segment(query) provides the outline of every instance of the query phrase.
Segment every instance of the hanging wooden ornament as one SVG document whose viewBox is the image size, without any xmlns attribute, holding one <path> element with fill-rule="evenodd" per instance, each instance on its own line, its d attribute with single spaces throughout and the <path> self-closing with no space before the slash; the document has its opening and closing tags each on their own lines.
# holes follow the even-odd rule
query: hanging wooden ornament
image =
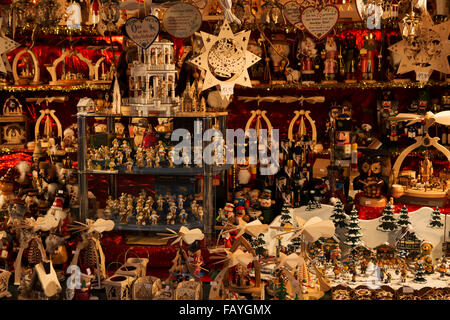
<svg viewBox="0 0 450 320">
<path fill-rule="evenodd" d="M 318 40 L 323 39 L 334 27 L 338 21 L 339 17 L 339 12 L 338 8 L 332 5 L 326 5 L 321 8 L 317 8 L 313 6 L 308 7 L 303 10 L 301 14 L 301 22 L 309 33 Z"/>
<path fill-rule="evenodd" d="M 128 19 L 125 25 L 125 31 L 127 36 L 134 42 L 139 46 L 144 49 L 148 49 L 156 39 L 159 33 L 160 29 L 160 23 L 158 17 L 151 15 L 149 15 L 142 19 L 134 18 Z"/>
<path fill-rule="evenodd" d="M 405 28 L 404 24 L 400 24 L 400 29 L 407 33 L 406 38 L 396 43 L 388 48 L 392 52 L 401 56 L 401 59 L 397 73 L 402 74 L 412 71 L 416 72 L 416 80 L 422 82 L 427 82 L 433 70 L 446 74 L 450 74 L 450 66 L 447 58 L 450 54 L 450 43 L 448 40 L 450 33 L 450 21 L 436 25 L 429 19 L 425 18 L 418 24 L 418 30 Z M 412 30 L 414 34 L 410 34 Z"/>
<path fill-rule="evenodd" d="M 247 69 L 261 59 L 246 49 L 250 36 L 250 31 L 242 31 L 234 35 L 229 24 L 225 19 L 218 36 L 201 32 L 205 50 L 202 54 L 190 60 L 192 64 L 206 71 L 201 91 L 203 91 L 214 86 L 220 86 L 221 95 L 229 98 L 233 93 L 233 89 L 236 84 L 244 86 L 251 87 L 251 82 Z"/>
<path fill-rule="evenodd" d="M 163 25 L 166 31 L 172 36 L 176 38 L 187 38 L 193 35 L 197 31 L 198 31 L 202 23 L 202 16 L 200 12 L 197 7 L 188 3 L 177 3 L 168 8 L 164 14 Z"/>
</svg>

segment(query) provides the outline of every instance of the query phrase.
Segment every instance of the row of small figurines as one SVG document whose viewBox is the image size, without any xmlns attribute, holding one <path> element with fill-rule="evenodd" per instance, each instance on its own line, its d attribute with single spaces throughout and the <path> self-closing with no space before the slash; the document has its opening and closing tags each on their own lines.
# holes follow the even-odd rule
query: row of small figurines
<svg viewBox="0 0 450 320">
<path fill-rule="evenodd" d="M 146 148 L 138 147 L 133 156 L 133 150 L 125 139 L 121 145 L 114 139 L 112 147 L 102 146 L 100 148 L 96 149 L 89 148 L 87 158 L 87 169 L 92 170 L 99 166 L 103 169 L 115 170 L 116 167 L 125 165 L 128 171 L 132 171 L 133 166 L 141 168 L 154 168 L 165 167 L 174 168 L 178 166 L 189 168 L 191 163 L 191 157 L 189 152 L 183 157 L 181 157 L 181 164 L 179 165 L 175 164 L 175 151 L 174 146 L 167 146 L 160 139 L 157 146 Z M 201 167 L 203 162 L 199 158 L 194 161 L 196 167 Z M 103 166 L 97 161 L 105 162 Z M 215 163 L 216 165 L 220 165 L 220 163 Z"/>
<path fill-rule="evenodd" d="M 160 194 L 155 202 L 152 196 L 146 196 L 145 192 L 141 192 L 137 198 L 134 197 L 130 194 L 122 193 L 119 199 L 114 200 L 110 195 L 107 201 L 105 211 L 110 213 L 115 212 L 120 216 L 119 224 L 128 224 L 128 220 L 133 214 L 135 210 L 136 222 L 137 225 L 145 225 L 148 223 L 152 225 L 157 225 L 160 217 L 159 213 L 163 213 L 165 207 L 168 207 L 168 211 L 166 215 L 166 224 L 175 224 L 177 216 L 180 223 L 183 224 L 187 224 L 189 219 L 189 214 L 185 207 L 185 198 L 180 194 L 176 200 L 170 195 L 164 197 Z M 189 209 L 190 215 L 194 217 L 199 221 L 203 221 L 204 212 L 203 207 L 198 204 L 196 200 L 192 200 Z"/>
</svg>

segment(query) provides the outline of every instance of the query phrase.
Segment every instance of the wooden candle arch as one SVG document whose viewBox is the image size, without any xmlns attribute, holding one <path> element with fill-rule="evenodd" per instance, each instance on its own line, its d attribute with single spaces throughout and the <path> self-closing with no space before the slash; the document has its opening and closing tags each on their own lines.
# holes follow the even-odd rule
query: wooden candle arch
<svg viewBox="0 0 450 320">
<path fill-rule="evenodd" d="M 58 138 L 59 136 L 62 140 L 62 128 L 61 124 L 59 120 L 55 115 L 55 112 L 57 111 L 53 110 L 46 109 L 44 110 L 40 110 L 41 115 L 39 117 L 36 122 L 35 129 L 35 138 L 36 142 L 38 140 L 37 138 L 39 135 L 39 130 L 40 124 L 43 118 L 47 115 L 49 115 L 55 122 L 57 126 L 57 130 Z"/>
<path fill-rule="evenodd" d="M 299 117 L 302 117 L 300 126 L 299 130 L 299 134 L 302 135 L 306 134 L 306 132 L 304 124 L 304 117 L 307 119 L 311 126 L 312 130 L 312 145 L 316 144 L 317 138 L 317 132 L 315 124 L 315 122 L 310 116 L 310 111 L 300 110 L 298 111 L 294 111 L 295 115 L 293 119 L 291 120 L 288 131 L 288 137 L 290 141 L 294 142 L 294 136 L 293 131 L 295 124 Z"/>
<path fill-rule="evenodd" d="M 254 110 L 250 111 L 252 115 L 251 116 L 247 122 L 245 128 L 245 134 L 247 135 L 249 129 L 253 121 L 257 116 L 261 116 L 267 125 L 269 135 L 273 134 L 272 133 L 272 126 L 269 119 L 268 119 L 266 115 L 267 111 L 258 109 L 259 110 Z M 258 131 L 258 127 L 256 130 Z"/>
<path fill-rule="evenodd" d="M 407 155 L 417 148 L 421 146 L 428 147 L 433 146 L 440 151 L 447 157 L 448 161 L 450 161 L 450 151 L 442 145 L 438 143 L 439 139 L 438 137 L 431 138 L 428 133 L 424 136 L 415 137 L 416 141 L 415 143 L 409 146 L 401 152 L 394 164 L 392 170 L 393 176 L 393 180 L 394 184 L 397 183 L 397 180 L 400 170 L 402 164 Z"/>
<path fill-rule="evenodd" d="M 32 50 L 28 48 L 24 48 L 15 55 L 13 62 L 12 71 L 15 85 L 21 85 L 28 84 L 28 83 L 28 81 L 20 77 L 17 71 L 18 64 L 19 60 L 23 55 L 28 54 L 29 54 L 31 58 L 33 63 L 33 67 L 34 75 L 32 80 L 29 84 L 34 85 L 39 84 L 40 82 L 40 72 L 39 63 L 37 58 L 35 54 Z"/>
<path fill-rule="evenodd" d="M 50 82 L 51 85 L 55 85 L 64 84 L 68 82 L 73 83 L 82 83 L 93 79 L 95 75 L 95 67 L 89 59 L 85 57 L 79 52 L 75 50 L 67 50 L 58 58 L 50 65 L 46 67 L 51 76 L 52 80 Z M 65 57 L 76 56 L 82 61 L 88 65 L 89 71 L 89 75 L 88 79 L 78 79 L 66 80 L 58 79 L 56 71 L 58 64 L 65 60 Z"/>
</svg>

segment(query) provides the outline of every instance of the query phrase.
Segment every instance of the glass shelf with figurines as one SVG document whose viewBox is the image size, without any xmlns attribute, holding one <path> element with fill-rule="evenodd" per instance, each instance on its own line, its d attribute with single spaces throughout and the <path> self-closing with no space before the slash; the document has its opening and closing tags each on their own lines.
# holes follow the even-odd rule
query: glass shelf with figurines
<svg viewBox="0 0 450 320">
<path fill-rule="evenodd" d="M 158 114 L 140 117 L 101 113 L 91 113 L 79 110 L 77 115 L 78 137 L 78 162 L 80 205 L 80 219 L 84 220 L 93 215 L 88 206 L 88 190 L 94 194 L 100 191 L 89 188 L 88 177 L 92 175 L 106 175 L 109 197 L 105 216 L 110 216 L 116 223 L 116 230 L 132 232 L 162 232 L 169 228 L 177 231 L 183 225 L 189 228 L 202 228 L 208 241 L 214 236 L 215 212 L 215 198 L 214 187 L 219 179 L 226 184 L 225 171 L 232 166 L 222 162 L 206 163 L 202 157 L 202 152 L 196 152 L 198 147 L 192 138 L 190 158 L 180 152 L 180 164 L 175 161 L 175 146 L 180 142 L 170 140 L 174 129 L 185 128 L 193 138 L 199 127 L 201 135 L 208 129 L 217 129 L 225 136 L 227 112 L 212 112 L 168 115 Z M 186 207 L 179 207 L 178 201 L 175 202 L 177 210 L 167 201 L 162 210 L 137 206 L 138 196 L 131 195 L 132 200 L 119 210 L 120 191 L 130 192 L 134 187 L 143 187 L 139 182 L 134 186 L 119 185 L 119 181 L 135 181 L 142 180 L 136 176 L 155 176 L 154 190 L 146 190 L 155 197 L 154 201 L 156 204 L 158 194 L 166 194 L 166 191 L 186 198 Z M 192 209 L 190 203 L 195 200 L 199 203 L 201 218 Z M 166 221 L 171 206 L 175 220 Z M 199 145 L 203 150 L 210 142 L 201 141 Z M 159 217 L 154 222 L 151 217 L 153 209 Z"/>
<path fill-rule="evenodd" d="M 131 194 L 123 193 L 116 200 L 111 196 L 107 199 L 105 208 L 102 214 L 107 218 L 112 219 L 115 223 L 115 230 L 132 231 L 141 231 L 164 232 L 168 229 L 177 230 L 182 226 L 190 228 L 204 228 L 203 222 L 204 214 L 202 201 L 197 199 L 192 193 L 188 192 L 184 188 L 184 193 L 175 194 L 167 193 L 163 196 L 161 190 L 152 190 L 150 195 L 143 189 L 137 197 Z"/>
</svg>

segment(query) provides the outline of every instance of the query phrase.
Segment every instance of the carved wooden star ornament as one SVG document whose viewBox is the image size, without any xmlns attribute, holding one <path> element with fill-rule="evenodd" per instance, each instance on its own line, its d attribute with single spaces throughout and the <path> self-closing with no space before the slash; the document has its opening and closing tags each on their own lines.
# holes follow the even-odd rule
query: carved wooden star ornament
<svg viewBox="0 0 450 320">
<path fill-rule="evenodd" d="M 397 72 L 399 74 L 415 71 L 417 80 L 424 82 L 428 81 L 429 77 L 433 70 L 447 74 L 450 74 L 450 66 L 447 58 L 450 54 L 450 42 L 448 38 L 450 34 L 450 21 L 436 25 L 431 21 L 426 19 L 420 24 L 420 31 L 416 37 L 402 40 L 389 47 L 389 50 L 401 56 L 401 60 Z M 403 29 L 400 24 L 400 29 Z"/>
<path fill-rule="evenodd" d="M 198 56 L 191 59 L 190 62 L 199 68 L 205 70 L 205 77 L 200 91 L 205 90 L 214 86 L 219 86 L 219 91 L 221 95 L 229 98 L 233 93 L 233 89 L 236 84 L 244 86 L 251 87 L 251 82 L 247 69 L 261 59 L 261 58 L 247 50 L 247 47 L 251 31 L 242 31 L 233 35 L 229 22 L 225 20 L 217 36 L 203 32 L 201 34 L 204 46 L 204 52 Z"/>
</svg>

